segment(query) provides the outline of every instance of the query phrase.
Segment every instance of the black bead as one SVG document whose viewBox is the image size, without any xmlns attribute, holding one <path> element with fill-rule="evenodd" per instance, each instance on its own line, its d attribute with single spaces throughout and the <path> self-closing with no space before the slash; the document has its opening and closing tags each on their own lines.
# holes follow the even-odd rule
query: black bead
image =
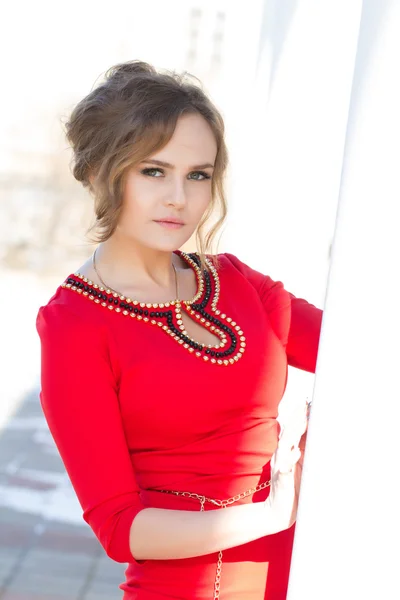
<svg viewBox="0 0 400 600">
<path fill-rule="evenodd" d="M 132 312 L 133 310 L 133 306 L 132 305 L 128 305 L 127 307 L 129 312 Z"/>
<path fill-rule="evenodd" d="M 147 316 L 148 316 L 149 312 L 148 310 L 144 310 L 144 315 Z"/>
<path fill-rule="evenodd" d="M 143 309 L 139 309 L 139 314 L 142 315 L 143 315 Z"/>
<path fill-rule="evenodd" d="M 137 307 L 133 307 L 135 308 L 133 309 L 136 314 L 140 311 L 139 310 Z"/>
<path fill-rule="evenodd" d="M 150 315 L 150 317 L 154 317 L 155 316 L 155 312 L 151 312 Z"/>
<path fill-rule="evenodd" d="M 117 305 L 118 305 L 119 301 L 118 298 L 115 298 L 114 300 L 114 304 Z"/>
<path fill-rule="evenodd" d="M 111 297 L 109 297 L 108 300 L 109 303 L 113 303 L 113 298 Z"/>
<path fill-rule="evenodd" d="M 211 354 L 211 350 L 210 349 L 206 349 L 205 352 L 207 354 Z"/>
</svg>

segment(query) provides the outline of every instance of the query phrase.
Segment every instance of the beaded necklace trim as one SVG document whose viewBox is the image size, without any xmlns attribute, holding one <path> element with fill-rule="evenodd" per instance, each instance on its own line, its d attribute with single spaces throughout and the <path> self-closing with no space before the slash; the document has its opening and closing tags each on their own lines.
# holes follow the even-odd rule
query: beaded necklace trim
<svg viewBox="0 0 400 600">
<path fill-rule="evenodd" d="M 244 354 L 246 347 L 246 339 L 240 326 L 217 308 L 220 290 L 220 285 L 218 273 L 212 262 L 206 257 L 206 261 L 212 275 L 206 270 L 202 271 L 198 253 L 186 254 L 180 250 L 179 255 L 194 269 L 198 284 L 198 289 L 193 299 L 184 301 L 174 300 L 164 303 L 145 303 L 133 300 L 96 284 L 79 273 L 67 278 L 61 286 L 84 296 L 95 303 L 114 312 L 157 326 L 183 347 L 195 356 L 216 365 L 227 366 L 235 364 Z M 198 342 L 188 335 L 182 320 L 182 310 L 201 325 L 207 328 L 220 339 L 219 345 L 208 345 Z M 210 303 L 211 312 L 206 310 Z"/>
</svg>

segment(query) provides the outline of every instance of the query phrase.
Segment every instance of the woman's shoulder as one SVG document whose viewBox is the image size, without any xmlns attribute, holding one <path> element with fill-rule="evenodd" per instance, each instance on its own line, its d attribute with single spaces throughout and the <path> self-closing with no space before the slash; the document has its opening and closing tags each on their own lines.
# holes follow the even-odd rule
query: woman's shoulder
<svg viewBox="0 0 400 600">
<path fill-rule="evenodd" d="M 282 281 L 274 278 L 267 274 L 256 269 L 245 262 L 235 254 L 228 252 L 217 255 L 220 266 L 219 272 L 226 282 L 236 289 L 245 286 L 249 290 L 254 289 L 262 301 L 267 310 L 273 310 L 277 304 L 284 304 L 288 305 L 290 302 L 290 293 L 286 290 Z"/>
<path fill-rule="evenodd" d="M 237 255 L 231 252 L 225 252 L 214 255 L 214 256 L 221 269 L 232 269 L 232 268 L 247 274 L 255 270 L 247 263 L 247 262 Z"/>
<path fill-rule="evenodd" d="M 237 270 L 243 270 L 250 267 L 246 263 L 241 260 L 236 254 L 229 252 L 223 252 L 215 255 L 216 259 L 219 264 L 221 268 L 230 268 L 234 267 Z"/>
<path fill-rule="evenodd" d="M 39 307 L 36 322 L 37 328 L 40 335 L 50 328 L 60 332 L 65 330 L 71 335 L 82 335 L 97 330 L 104 322 L 99 311 L 94 310 L 93 301 L 98 299 L 98 293 L 93 287 L 93 283 L 78 272 L 74 272 L 66 276 L 46 303 Z"/>
<path fill-rule="evenodd" d="M 219 267 L 219 271 L 234 274 L 239 274 L 246 279 L 253 285 L 257 287 L 260 285 L 272 285 L 276 283 L 270 276 L 259 271 L 240 258 L 235 254 L 229 252 L 225 252 L 216 255 Z"/>
</svg>

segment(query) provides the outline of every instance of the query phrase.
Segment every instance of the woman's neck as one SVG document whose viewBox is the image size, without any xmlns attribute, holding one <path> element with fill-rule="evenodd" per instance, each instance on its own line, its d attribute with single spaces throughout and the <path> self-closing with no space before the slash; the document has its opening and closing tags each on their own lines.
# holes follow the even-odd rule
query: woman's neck
<svg viewBox="0 0 400 600">
<path fill-rule="evenodd" d="M 135 287 L 146 288 L 153 286 L 170 289 L 175 280 L 173 265 L 179 269 L 181 265 L 180 258 L 171 251 L 162 251 L 137 245 L 131 242 L 117 241 L 111 238 L 99 245 L 96 251 L 96 265 L 102 277 L 110 286 L 113 282 L 123 288 L 131 286 L 135 281 Z"/>
</svg>

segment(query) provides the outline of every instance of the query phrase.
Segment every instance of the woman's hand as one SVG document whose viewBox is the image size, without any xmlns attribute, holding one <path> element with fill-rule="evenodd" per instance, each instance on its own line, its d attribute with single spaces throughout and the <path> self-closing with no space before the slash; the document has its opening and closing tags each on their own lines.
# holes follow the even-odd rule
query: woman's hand
<svg viewBox="0 0 400 600">
<path fill-rule="evenodd" d="M 278 531 L 288 529 L 296 520 L 301 477 L 309 410 L 309 404 L 305 405 L 292 411 L 281 430 L 278 446 L 271 460 L 271 484 L 270 493 L 265 503 L 273 515 Z"/>
</svg>

